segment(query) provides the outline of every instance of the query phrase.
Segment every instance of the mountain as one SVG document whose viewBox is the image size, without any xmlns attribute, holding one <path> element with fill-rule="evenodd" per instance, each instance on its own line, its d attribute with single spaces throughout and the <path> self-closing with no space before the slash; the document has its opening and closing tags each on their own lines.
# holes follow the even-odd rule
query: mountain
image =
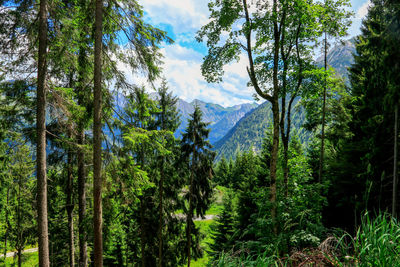
<svg viewBox="0 0 400 267">
<path fill-rule="evenodd" d="M 242 118 L 239 121 L 222 139 L 215 143 L 214 149 L 217 153 L 216 160 L 219 160 L 223 155 L 227 158 L 231 157 L 234 158 L 236 153 L 246 151 L 252 150 L 257 153 L 261 150 L 263 141 L 269 128 L 272 127 L 272 115 L 271 104 L 268 102 L 264 102 L 255 109 L 248 113 Z M 302 143 L 304 143 L 308 141 L 310 135 L 301 127 L 304 121 L 304 117 L 305 115 L 303 111 L 297 104 L 299 99 L 298 98 L 295 104 L 292 108 L 292 133 L 297 133 Z"/>
<path fill-rule="evenodd" d="M 247 113 L 252 110 L 258 106 L 256 103 L 250 104 L 243 104 L 225 108 L 222 106 L 217 104 L 207 103 L 197 99 L 189 103 L 179 98 L 177 105 L 177 109 L 181 117 L 181 124 L 175 134 L 177 138 L 184 132 L 188 124 L 188 120 L 193 112 L 195 104 L 199 106 L 203 113 L 203 121 L 210 123 L 209 127 L 211 130 L 209 137 L 211 144 L 213 144 L 220 139 Z"/>
<path fill-rule="evenodd" d="M 270 102 L 265 102 L 241 118 L 233 128 L 229 130 L 225 136 L 215 143 L 214 148 L 217 153 L 217 161 L 223 155 L 227 158 L 235 156 L 237 152 L 249 151 L 251 149 L 256 152 L 260 151 L 262 147 L 262 143 L 269 126 L 272 122 L 272 112 Z M 355 52 L 354 39 L 349 40 L 338 44 L 329 51 L 327 56 L 328 62 L 340 75 L 347 77 L 347 69 L 354 62 L 353 55 Z M 305 117 L 304 111 L 298 106 L 294 105 L 292 120 L 292 130 L 297 133 L 301 142 L 306 143 L 311 134 L 301 127 L 304 123 Z M 323 57 L 319 57 L 316 62 L 319 66 L 323 66 Z M 298 103 L 299 99 L 295 102 Z"/>
<path fill-rule="evenodd" d="M 334 68 L 341 76 L 346 77 L 348 76 L 348 72 L 347 68 L 351 66 L 354 62 L 353 54 L 357 53 L 356 52 L 355 45 L 355 39 L 354 38 L 341 42 L 335 45 L 332 49 L 328 51 L 327 58 L 328 64 Z M 324 58 L 322 54 L 317 60 L 317 65 L 323 67 L 324 65 Z"/>
</svg>

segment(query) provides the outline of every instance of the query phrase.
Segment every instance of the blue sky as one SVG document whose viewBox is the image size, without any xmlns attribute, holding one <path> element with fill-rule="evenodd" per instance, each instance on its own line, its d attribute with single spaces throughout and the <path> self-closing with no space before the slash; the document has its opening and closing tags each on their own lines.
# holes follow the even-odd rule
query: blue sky
<svg viewBox="0 0 400 267">
<path fill-rule="evenodd" d="M 216 84 L 208 84 L 201 75 L 200 67 L 203 58 L 207 51 L 206 45 L 197 43 L 194 37 L 201 26 L 207 23 L 209 13 L 207 5 L 208 0 L 142 0 L 141 3 L 145 12 L 147 22 L 168 32 L 169 36 L 175 40 L 175 44 L 163 46 L 162 51 L 164 58 L 164 74 L 169 84 L 169 88 L 179 97 L 187 101 L 198 99 L 227 106 L 254 101 L 252 96 L 254 93 L 252 89 L 247 87 L 248 78 L 245 68 L 247 62 L 244 54 L 241 60 L 226 67 L 222 83 Z M 351 0 L 352 8 L 355 14 L 353 20 L 353 24 L 349 31 L 349 38 L 358 34 L 362 18 L 366 15 L 369 0 Z"/>
</svg>

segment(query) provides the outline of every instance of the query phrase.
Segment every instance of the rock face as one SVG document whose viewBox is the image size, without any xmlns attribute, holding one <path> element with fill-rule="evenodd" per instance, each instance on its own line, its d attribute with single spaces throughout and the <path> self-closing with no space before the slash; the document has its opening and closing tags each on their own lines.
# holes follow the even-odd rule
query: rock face
<svg viewBox="0 0 400 267">
<path fill-rule="evenodd" d="M 209 127 L 211 130 L 209 137 L 211 144 L 213 144 L 220 139 L 247 113 L 252 110 L 258 106 L 256 103 L 250 104 L 243 104 L 225 108 L 217 104 L 207 103 L 200 100 L 195 100 L 189 103 L 179 98 L 177 105 L 178 110 L 181 116 L 181 124 L 175 134 L 176 137 L 179 137 L 186 128 L 191 114 L 193 113 L 195 104 L 199 106 L 203 113 L 203 121 L 210 123 Z"/>
<path fill-rule="evenodd" d="M 346 41 L 340 42 L 337 44 L 328 52 L 327 57 L 328 64 L 333 67 L 336 71 L 338 73 L 343 77 L 347 78 L 348 74 L 347 68 L 351 66 L 354 62 L 353 54 L 357 53 L 356 52 L 355 45 L 355 38 Z M 324 64 L 324 58 L 322 54 L 317 60 L 317 64 L 322 67 Z"/>
</svg>

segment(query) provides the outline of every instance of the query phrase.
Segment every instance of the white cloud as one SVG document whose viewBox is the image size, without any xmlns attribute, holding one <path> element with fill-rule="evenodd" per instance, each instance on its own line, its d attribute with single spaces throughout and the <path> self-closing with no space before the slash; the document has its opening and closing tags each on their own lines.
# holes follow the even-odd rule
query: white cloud
<svg viewBox="0 0 400 267">
<path fill-rule="evenodd" d="M 369 6 L 370 8 L 371 2 L 370 0 L 366 1 L 357 11 L 356 16 L 358 19 L 362 19 L 363 18 L 367 15 L 368 11 Z"/>
<path fill-rule="evenodd" d="M 141 2 L 152 23 L 157 24 L 162 24 L 162 23 L 171 25 L 177 34 L 187 32 L 195 32 L 200 29 L 200 27 L 207 23 L 209 11 L 208 12 L 207 1 L 201 0 L 144 0 Z"/>
<path fill-rule="evenodd" d="M 174 44 L 166 47 L 162 51 L 165 57 L 164 74 L 169 84 L 170 89 L 181 98 L 187 101 L 198 99 L 209 102 L 220 104 L 224 106 L 229 106 L 240 103 L 253 102 L 251 89 L 246 87 L 247 81 L 248 80 L 246 71 L 242 61 L 228 65 L 225 69 L 225 74 L 223 78 L 223 82 L 219 84 L 210 84 L 206 82 L 202 76 L 201 71 L 202 55 L 192 49 L 186 48 L 178 44 Z"/>
<path fill-rule="evenodd" d="M 252 98 L 253 93 L 252 88 L 247 87 L 248 79 L 246 69 L 246 57 L 242 55 L 239 62 L 235 62 L 229 65 L 224 68 L 225 74 L 221 83 L 217 84 L 210 84 L 205 81 L 201 73 L 201 67 L 203 55 L 191 48 L 184 47 L 177 43 L 164 47 L 161 51 L 164 56 L 163 75 L 168 80 L 169 89 L 180 98 L 191 103 L 195 99 L 199 99 L 208 102 L 219 104 L 226 107 L 244 103 L 255 102 Z M 151 93 L 151 87 L 147 82 L 145 77 L 139 73 L 132 73 L 127 65 L 119 62 L 118 68 L 124 71 L 129 83 L 137 85 L 145 85 Z M 159 86 L 159 81 L 154 85 Z"/>
</svg>

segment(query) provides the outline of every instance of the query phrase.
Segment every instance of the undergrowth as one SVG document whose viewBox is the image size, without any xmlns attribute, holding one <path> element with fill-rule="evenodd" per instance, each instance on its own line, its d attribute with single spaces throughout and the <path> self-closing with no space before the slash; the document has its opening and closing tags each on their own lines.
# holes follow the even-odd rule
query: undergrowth
<svg viewBox="0 0 400 267">
<path fill-rule="evenodd" d="M 243 266 L 257 267 L 272 266 L 337 266 L 341 267 L 354 266 L 400 266 L 400 225 L 398 221 L 387 214 L 380 214 L 372 219 L 368 213 L 363 218 L 360 226 L 354 237 L 347 233 L 340 236 L 335 236 L 329 237 L 316 248 L 309 248 L 297 251 L 295 250 L 288 255 L 284 256 L 272 255 L 258 255 L 256 257 L 235 252 L 226 253 L 222 253 L 219 258 L 212 263 L 212 266 L 224 267 Z"/>
</svg>

